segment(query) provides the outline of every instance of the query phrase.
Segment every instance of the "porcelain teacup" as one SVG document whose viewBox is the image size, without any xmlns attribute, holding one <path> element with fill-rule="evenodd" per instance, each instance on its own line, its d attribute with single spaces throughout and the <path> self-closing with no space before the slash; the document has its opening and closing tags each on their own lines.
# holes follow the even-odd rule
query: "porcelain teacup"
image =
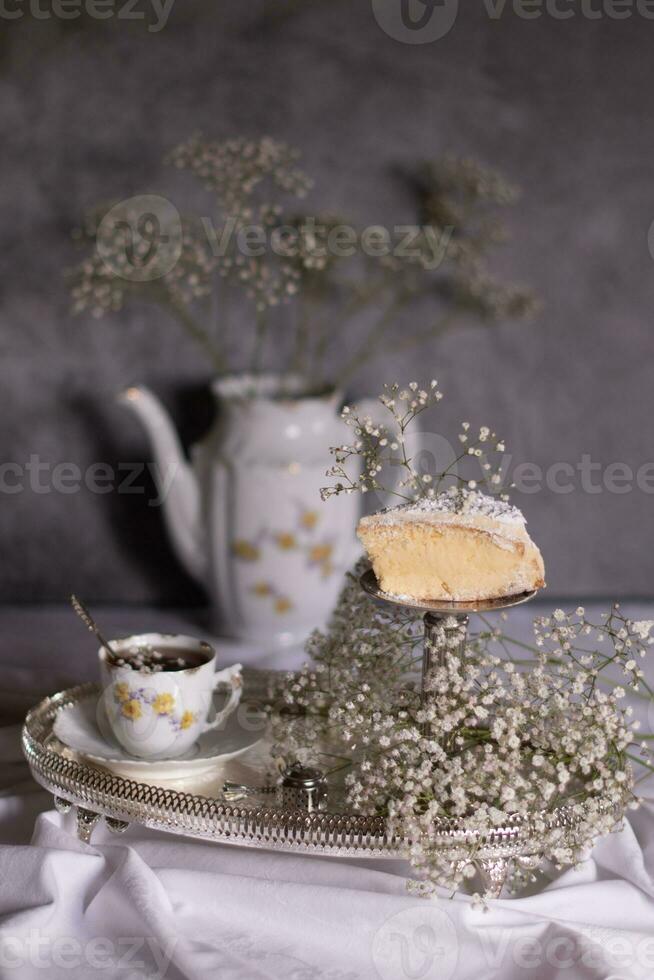
<svg viewBox="0 0 654 980">
<path fill-rule="evenodd" d="M 216 672 L 216 654 L 210 644 L 190 636 L 154 633 L 148 633 L 111 641 L 117 662 L 112 661 L 103 647 L 99 650 L 102 690 L 98 711 L 104 714 L 115 738 L 130 755 L 143 759 L 158 760 L 179 757 L 189 750 L 203 733 L 221 727 L 240 702 L 242 690 L 241 664 L 237 664 Z M 222 687 L 227 693 L 227 701 L 209 721 L 214 692 Z M 156 662 L 156 669 L 139 669 L 136 663 L 142 651 L 151 651 L 146 656 L 146 664 Z"/>
</svg>

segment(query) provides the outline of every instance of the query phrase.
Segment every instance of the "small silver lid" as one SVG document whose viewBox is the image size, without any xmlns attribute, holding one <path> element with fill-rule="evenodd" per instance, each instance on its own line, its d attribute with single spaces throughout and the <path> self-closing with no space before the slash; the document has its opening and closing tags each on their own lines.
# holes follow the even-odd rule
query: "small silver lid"
<svg viewBox="0 0 654 980">
<path fill-rule="evenodd" d="M 306 766 L 296 761 L 289 766 L 283 771 L 281 785 L 285 787 L 309 790 L 317 788 L 323 785 L 325 781 L 325 775 L 320 769 L 312 767 Z"/>
</svg>

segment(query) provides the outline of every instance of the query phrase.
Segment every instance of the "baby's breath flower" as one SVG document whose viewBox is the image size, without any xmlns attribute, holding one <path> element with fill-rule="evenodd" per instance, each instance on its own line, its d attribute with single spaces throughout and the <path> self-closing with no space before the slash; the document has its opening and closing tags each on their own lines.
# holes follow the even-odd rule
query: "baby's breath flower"
<svg viewBox="0 0 654 980">
<path fill-rule="evenodd" d="M 457 460 L 443 460 L 443 469 L 419 474 L 408 449 L 407 432 L 422 412 L 435 406 L 443 396 L 434 380 L 428 388 L 419 388 L 418 382 L 412 381 L 405 389 L 396 384 L 386 385 L 378 400 L 388 414 L 388 420 L 382 425 L 359 413 L 355 406 L 346 406 L 341 415 L 356 437 L 352 445 L 331 448 L 336 463 L 327 475 L 337 478 L 334 484 L 321 490 L 323 500 L 341 493 L 361 492 L 366 493 L 373 489 L 408 500 L 435 496 L 443 486 L 456 486 L 474 489 L 480 487 L 493 494 L 502 487 L 502 474 L 488 461 L 485 444 L 497 436 L 488 426 L 480 426 L 478 439 L 471 436 L 469 421 L 462 422 L 458 438 L 464 447 Z M 458 473 L 457 464 L 463 465 L 464 458 L 470 463 L 475 460 L 478 471 L 472 476 Z M 397 466 L 403 471 L 403 476 L 397 481 Z M 383 478 L 386 473 L 393 486 L 386 485 Z"/>
</svg>

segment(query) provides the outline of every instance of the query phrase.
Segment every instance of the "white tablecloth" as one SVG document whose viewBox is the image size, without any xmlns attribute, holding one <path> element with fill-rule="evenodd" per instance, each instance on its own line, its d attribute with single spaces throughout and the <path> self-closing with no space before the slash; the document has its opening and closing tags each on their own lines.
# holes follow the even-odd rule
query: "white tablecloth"
<svg viewBox="0 0 654 980">
<path fill-rule="evenodd" d="M 0 865 L 0 978 L 122 978 L 192 978 L 308 980 L 379 980 L 520 980 L 531 976 L 536 980 L 650 980 L 654 975 L 654 807 L 648 803 L 632 815 L 625 829 L 599 842 L 584 867 L 557 875 L 537 895 L 489 902 L 489 912 L 475 911 L 464 896 L 433 902 L 406 894 L 406 867 L 402 862 L 314 858 L 191 841 L 134 827 L 118 838 L 98 824 L 91 846 L 77 841 L 71 819 L 51 811 L 51 799 L 32 783 L 20 755 L 17 724 L 0 731 Z"/>
</svg>

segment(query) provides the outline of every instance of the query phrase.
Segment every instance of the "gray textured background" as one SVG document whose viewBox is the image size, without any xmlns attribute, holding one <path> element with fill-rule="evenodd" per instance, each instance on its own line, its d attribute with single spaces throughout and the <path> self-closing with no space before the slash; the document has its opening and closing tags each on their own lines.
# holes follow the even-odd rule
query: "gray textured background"
<svg viewBox="0 0 654 980">
<path fill-rule="evenodd" d="M 547 305 L 536 324 L 462 329 L 419 353 L 393 356 L 356 378 L 355 391 L 373 393 L 383 380 L 438 377 L 448 396 L 440 417 L 444 431 L 462 416 L 492 425 L 504 434 L 517 459 L 576 462 L 584 452 L 603 464 L 622 460 L 635 468 L 654 458 L 651 320 L 654 296 L 654 266 L 646 240 L 654 209 L 652 94 L 654 90 L 654 21 L 518 19 L 508 11 L 499 23 L 489 20 L 480 4 L 467 2 L 449 36 L 434 43 L 410 47 L 382 33 L 366 0 L 305 3 L 179 0 L 165 29 L 153 35 L 142 22 L 35 20 L 28 16 L 0 25 L 0 100 L 3 140 L 0 315 L 2 323 L 0 446 L 3 461 L 25 462 L 32 453 L 51 463 L 150 459 L 149 449 L 136 421 L 112 403 L 114 392 L 130 381 L 145 380 L 166 396 L 189 438 L 201 431 L 209 415 L 200 391 L 209 373 L 201 355 L 162 314 L 141 307 L 100 322 L 71 318 L 60 272 L 76 258 L 68 235 L 83 210 L 99 200 L 169 189 L 170 177 L 159 161 L 164 151 L 198 127 L 215 136 L 268 133 L 301 146 L 305 165 L 317 177 L 316 206 L 351 212 L 362 222 L 403 221 L 411 206 L 397 170 L 447 150 L 474 155 L 521 183 L 525 195 L 511 217 L 515 241 L 502 256 L 501 268 L 536 287 Z M 161 515 L 138 496 L 25 492 L 0 499 L 0 597 L 5 601 L 62 599 L 73 586 L 95 601 L 201 602 L 201 595 L 182 574 L 162 536 Z M 651 532 L 652 495 L 588 493 L 519 497 L 546 558 L 551 595 L 652 595 L 654 565 Z"/>
</svg>

